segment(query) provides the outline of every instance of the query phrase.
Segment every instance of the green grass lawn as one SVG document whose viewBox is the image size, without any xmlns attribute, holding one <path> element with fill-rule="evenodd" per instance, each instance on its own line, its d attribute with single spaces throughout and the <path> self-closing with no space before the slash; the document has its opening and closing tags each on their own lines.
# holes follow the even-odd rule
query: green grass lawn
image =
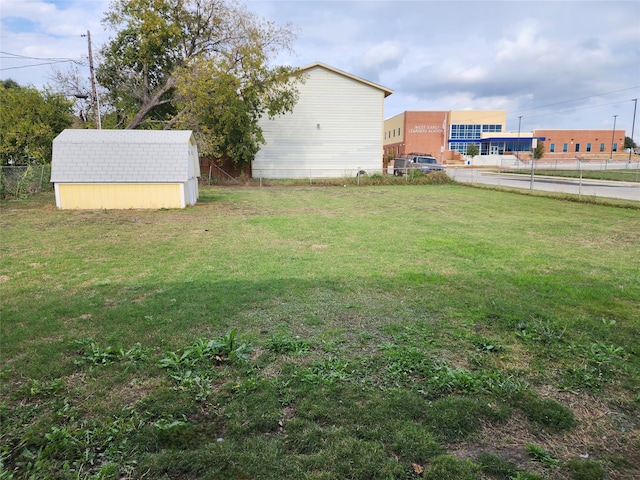
<svg viewBox="0 0 640 480">
<path fill-rule="evenodd" d="M 202 189 L 199 204 L 186 210 L 58 211 L 51 193 L 1 204 L 0 305 L 1 309 L 0 478 L 144 479 L 628 479 L 640 476 L 640 210 L 574 202 L 445 184 L 441 185 L 360 186 L 213 187 Z"/>
<path fill-rule="evenodd" d="M 635 165 L 631 169 L 585 170 L 580 171 L 576 170 L 548 169 L 535 169 L 535 175 L 564 177 L 569 178 L 579 178 L 588 179 L 620 181 L 631 182 L 640 182 L 640 176 Z M 526 175 L 531 173 L 524 170 L 508 170 L 503 173 L 516 173 Z"/>
</svg>

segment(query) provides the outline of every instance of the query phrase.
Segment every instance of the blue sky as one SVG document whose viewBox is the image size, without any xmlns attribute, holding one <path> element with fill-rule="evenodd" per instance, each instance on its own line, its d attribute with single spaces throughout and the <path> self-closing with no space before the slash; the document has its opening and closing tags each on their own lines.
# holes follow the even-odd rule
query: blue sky
<svg viewBox="0 0 640 480">
<path fill-rule="evenodd" d="M 385 102 L 385 116 L 389 117 L 407 110 L 495 109 L 507 110 L 507 130 L 517 130 L 520 115 L 523 131 L 541 128 L 611 129 L 616 114 L 616 126 L 631 134 L 635 98 L 640 98 L 640 2 L 635 0 L 611 1 L 416 1 L 246 0 L 247 8 L 262 17 L 280 24 L 290 23 L 297 33 L 293 54 L 286 53 L 277 58 L 276 62 L 300 66 L 320 61 L 394 90 Z M 100 22 L 110 0 L 0 0 L 1 32 L 0 78 L 41 87 L 51 82 L 52 68 L 45 59 L 71 59 L 81 62 L 78 68 L 88 76 L 86 31 L 90 29 L 94 53 L 109 38 Z M 635 141 L 640 143 L 640 115 L 636 115 Z M 56 63 L 61 69 L 71 63 Z"/>
</svg>

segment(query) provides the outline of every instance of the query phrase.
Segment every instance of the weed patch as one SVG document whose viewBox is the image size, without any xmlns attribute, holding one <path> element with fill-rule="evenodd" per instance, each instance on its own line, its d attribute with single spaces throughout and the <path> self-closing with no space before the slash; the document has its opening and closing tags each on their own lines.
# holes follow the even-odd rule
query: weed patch
<svg viewBox="0 0 640 480">
<path fill-rule="evenodd" d="M 599 463 L 593 461 L 581 459 L 573 459 L 568 462 L 568 468 L 571 473 L 574 480 L 604 480 L 606 477 L 605 471 Z"/>
<path fill-rule="evenodd" d="M 530 444 L 526 446 L 527 452 L 532 459 L 546 466 L 551 467 L 556 467 L 560 465 L 560 461 L 545 450 L 541 447 L 534 444 Z"/>
<path fill-rule="evenodd" d="M 502 480 L 509 480 L 516 477 L 523 472 L 513 463 L 498 456 L 489 453 L 483 452 L 476 458 L 476 462 L 482 471 L 488 473 L 494 478 Z"/>
<path fill-rule="evenodd" d="M 479 480 L 478 467 L 467 460 L 460 460 L 448 455 L 442 455 L 435 458 L 431 464 L 424 470 L 423 478 L 433 480 Z"/>
<path fill-rule="evenodd" d="M 264 346 L 270 351 L 279 354 L 294 354 L 298 355 L 310 350 L 310 343 L 299 338 L 291 338 L 285 335 L 278 335 L 270 338 Z"/>
<path fill-rule="evenodd" d="M 106 365 L 115 362 L 121 361 L 133 363 L 141 362 L 147 359 L 148 352 L 144 350 L 139 342 L 135 344 L 130 348 L 125 350 L 123 347 L 119 346 L 114 347 L 110 346 L 102 347 L 92 339 L 86 340 L 78 340 L 73 343 L 78 347 L 77 354 L 81 357 L 73 362 L 77 365 L 83 365 L 87 364 L 95 366 Z"/>
<path fill-rule="evenodd" d="M 532 423 L 540 428 L 548 430 L 552 432 L 559 432 L 572 429 L 576 424 L 576 420 L 574 415 L 571 410 L 553 399 L 541 399 L 529 394 L 525 394 L 516 399 L 516 403 L 526 416 Z"/>
</svg>

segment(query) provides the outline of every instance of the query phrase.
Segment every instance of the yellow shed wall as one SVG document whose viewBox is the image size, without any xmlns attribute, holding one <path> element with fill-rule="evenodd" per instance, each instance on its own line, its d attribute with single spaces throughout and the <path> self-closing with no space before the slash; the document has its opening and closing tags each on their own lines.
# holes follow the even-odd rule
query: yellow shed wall
<svg viewBox="0 0 640 480">
<path fill-rule="evenodd" d="M 183 184 L 57 184 L 56 197 L 59 209 L 121 209 L 144 208 L 152 209 L 165 208 L 185 208 Z"/>
</svg>

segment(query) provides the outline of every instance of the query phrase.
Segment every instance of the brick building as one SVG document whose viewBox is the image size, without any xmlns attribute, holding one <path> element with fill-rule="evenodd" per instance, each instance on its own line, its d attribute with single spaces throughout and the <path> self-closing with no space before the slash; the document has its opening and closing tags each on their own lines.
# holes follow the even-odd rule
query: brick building
<svg viewBox="0 0 640 480">
<path fill-rule="evenodd" d="M 459 161 L 466 153 L 469 145 L 474 144 L 478 146 L 480 155 L 489 156 L 517 155 L 521 158 L 528 158 L 534 138 L 544 144 L 544 158 L 606 158 L 624 149 L 625 130 L 561 130 L 539 129 L 532 132 L 506 132 L 506 111 L 476 111 L 460 110 L 458 111 L 406 111 L 384 121 L 383 146 L 385 157 L 392 158 L 419 152 L 434 156 L 444 163 Z"/>
<path fill-rule="evenodd" d="M 598 158 L 610 158 L 613 154 L 624 151 L 625 130 L 600 130 L 558 130 L 536 129 L 533 135 L 544 143 L 544 158 L 587 158 L 591 157 Z"/>
<path fill-rule="evenodd" d="M 445 151 L 447 143 L 447 135 L 446 137 L 448 111 L 408 111 L 384 121 L 383 146 L 386 157 L 397 157 L 414 152 L 426 153 L 438 157 Z"/>
<path fill-rule="evenodd" d="M 452 111 L 408 111 L 384 121 L 383 146 L 386 157 L 395 157 L 418 152 L 432 155 L 444 162 L 459 160 L 467 151 L 468 144 L 477 144 L 481 155 L 498 155 L 510 151 L 522 151 L 530 148 L 532 138 L 531 134 L 520 134 L 506 133 L 506 111 L 481 111 L 456 110 Z"/>
</svg>

